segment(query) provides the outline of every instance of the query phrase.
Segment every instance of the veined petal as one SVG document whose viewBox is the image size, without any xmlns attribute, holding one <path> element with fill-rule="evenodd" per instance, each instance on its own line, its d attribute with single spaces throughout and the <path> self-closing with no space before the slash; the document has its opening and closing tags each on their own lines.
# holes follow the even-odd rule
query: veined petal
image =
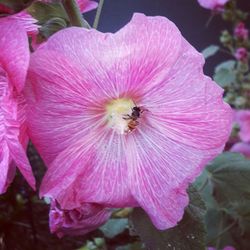
<svg viewBox="0 0 250 250">
<path fill-rule="evenodd" d="M 9 150 L 7 145 L 6 142 L 1 142 L 0 147 L 0 194 L 4 193 L 6 190 L 8 186 L 8 177 L 9 167 L 10 159 Z M 0 124 L 2 127 L 1 121 L 0 119 Z"/>
<path fill-rule="evenodd" d="M 148 125 L 142 126 L 138 130 L 133 136 L 129 137 L 129 146 L 126 153 L 128 165 L 128 169 L 130 169 L 130 189 L 140 206 L 144 208 L 151 218 L 156 227 L 160 229 L 165 229 L 175 226 L 182 217 L 185 208 L 188 204 L 188 196 L 186 190 L 188 186 L 199 174 L 206 163 L 214 157 L 218 152 L 222 151 L 223 147 L 209 151 L 205 150 L 203 151 L 173 140 L 154 128 L 153 122 L 149 122 Z"/>
<path fill-rule="evenodd" d="M 43 180 L 40 192 L 40 196 L 48 196 L 57 200 L 63 209 L 73 209 L 80 206 L 84 202 L 104 204 L 107 206 L 112 203 L 112 207 L 134 206 L 138 205 L 133 198 L 127 185 L 128 181 L 128 174 L 124 152 L 124 140 L 121 136 L 114 133 L 111 136 L 108 130 L 106 134 L 101 131 L 87 134 L 79 141 L 62 152 L 50 166 Z M 62 187 L 62 182 L 64 183 Z"/>
<path fill-rule="evenodd" d="M 135 14 L 130 23 L 115 34 L 104 34 L 93 29 L 89 30 L 78 28 L 73 28 L 65 29 L 57 33 L 49 39 L 46 45 L 42 46 L 41 50 L 55 50 L 65 55 L 81 67 L 85 80 L 105 91 L 107 97 L 119 98 L 119 96 L 133 93 L 134 96 L 138 96 L 142 88 L 149 88 L 153 86 L 167 74 L 178 56 L 181 43 L 181 37 L 180 33 L 174 24 L 164 17 L 147 17 L 142 14 Z"/>
<path fill-rule="evenodd" d="M 28 118 L 27 121 L 29 129 L 29 135 L 32 141 L 36 146 L 48 167 L 56 157 L 63 151 L 84 136 L 97 127 L 103 125 L 102 114 L 104 107 L 100 107 L 99 102 L 102 101 L 101 91 L 93 87 L 90 87 L 88 82 L 84 80 L 83 75 L 78 66 L 62 55 L 51 51 L 42 52 L 37 51 L 31 58 L 31 64 L 28 76 L 27 87 L 25 90 L 28 106 L 27 113 Z M 48 147 L 48 139 L 50 142 L 50 147 Z"/>
<path fill-rule="evenodd" d="M 156 130 L 175 141 L 200 149 L 208 149 L 221 148 L 222 142 L 226 142 L 231 130 L 232 118 L 232 111 L 229 105 L 225 104 L 222 99 L 223 90 L 214 82 L 210 78 L 203 75 L 202 69 L 204 61 L 203 57 L 189 44 L 183 39 L 182 50 L 176 63 L 172 68 L 170 72 L 171 77 L 165 79 L 151 90 L 146 92 L 140 104 L 150 110 L 147 115 L 150 120 L 154 121 L 154 126 Z"/>
<path fill-rule="evenodd" d="M 2 21 L 0 18 L 0 47 L 1 51 L 0 56 L 0 68 L 3 68 L 7 74 L 11 84 L 16 87 L 17 90 L 20 91 L 23 89 L 29 62 L 29 51 L 28 38 L 25 31 L 21 25 L 17 22 L 12 20 L 6 21 L 8 20 Z"/>
</svg>

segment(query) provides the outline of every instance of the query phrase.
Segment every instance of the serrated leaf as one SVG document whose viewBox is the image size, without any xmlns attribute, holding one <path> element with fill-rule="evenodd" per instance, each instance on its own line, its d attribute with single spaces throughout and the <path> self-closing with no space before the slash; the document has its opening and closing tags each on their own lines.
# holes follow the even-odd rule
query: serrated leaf
<svg viewBox="0 0 250 250">
<path fill-rule="evenodd" d="M 241 155 L 236 153 L 223 153 L 215 159 L 212 163 L 207 166 L 207 170 L 210 174 L 210 179 L 213 184 L 214 190 L 214 195 L 217 201 L 221 206 L 225 207 L 229 207 L 236 202 L 243 202 L 250 201 L 250 160 L 248 160 Z"/>
<path fill-rule="evenodd" d="M 146 214 L 141 208 L 136 208 L 133 212 L 131 217 L 132 223 L 135 229 L 148 249 L 167 250 L 165 249 L 186 250 L 198 250 L 205 249 L 205 230 L 204 226 L 203 217 L 205 213 L 205 206 L 198 192 L 195 188 L 191 186 L 188 191 L 190 199 L 190 204 L 186 209 L 183 217 L 176 227 L 164 231 L 160 231 L 155 228 Z"/>
<path fill-rule="evenodd" d="M 122 218 L 124 219 L 111 219 L 106 222 L 103 226 L 99 228 L 104 234 L 106 237 L 111 238 L 112 238 L 121 233 L 127 228 L 128 224 L 128 219 L 126 218 Z"/>
<path fill-rule="evenodd" d="M 205 59 L 206 59 L 216 54 L 219 50 L 219 46 L 213 45 L 211 45 L 209 46 L 202 51 L 202 53 Z"/>
</svg>

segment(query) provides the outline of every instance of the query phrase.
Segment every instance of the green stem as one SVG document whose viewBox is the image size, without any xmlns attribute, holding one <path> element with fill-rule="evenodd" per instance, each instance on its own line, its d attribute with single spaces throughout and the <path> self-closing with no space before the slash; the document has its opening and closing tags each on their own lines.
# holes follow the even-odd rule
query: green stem
<svg viewBox="0 0 250 250">
<path fill-rule="evenodd" d="M 230 225 L 225 228 L 220 232 L 218 234 L 215 238 L 208 242 L 208 245 L 214 242 L 215 240 L 216 242 L 216 248 L 217 250 L 220 244 L 220 238 L 223 234 L 227 232 L 237 224 L 237 221 L 233 221 Z M 223 219 L 222 221 L 221 219 L 219 228 L 221 228 L 223 225 Z"/>
<path fill-rule="evenodd" d="M 104 0 L 100 0 L 98 6 L 98 7 L 95 18 L 93 26 L 94 29 L 97 29 L 99 22 L 102 9 L 103 8 Z"/>
<path fill-rule="evenodd" d="M 69 18 L 70 22 L 72 26 L 85 27 L 84 21 L 79 8 L 75 0 L 63 0 L 62 3 L 65 10 Z"/>
</svg>

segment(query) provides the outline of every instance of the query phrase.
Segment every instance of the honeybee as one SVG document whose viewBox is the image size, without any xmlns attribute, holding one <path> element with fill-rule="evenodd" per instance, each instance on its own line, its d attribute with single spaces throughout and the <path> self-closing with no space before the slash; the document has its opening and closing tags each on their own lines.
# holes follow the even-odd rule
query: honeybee
<svg viewBox="0 0 250 250">
<path fill-rule="evenodd" d="M 141 109 L 141 107 L 136 106 L 132 108 L 132 112 L 131 115 L 127 115 L 122 119 L 128 120 L 128 130 L 129 128 L 128 132 L 130 132 L 134 130 L 139 123 L 138 121 L 138 117 L 139 119 L 144 110 Z"/>
</svg>

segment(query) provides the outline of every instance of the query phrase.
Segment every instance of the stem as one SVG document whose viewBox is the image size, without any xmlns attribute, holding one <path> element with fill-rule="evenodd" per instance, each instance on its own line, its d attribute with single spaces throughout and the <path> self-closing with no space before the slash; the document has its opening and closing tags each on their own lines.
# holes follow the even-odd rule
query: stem
<svg viewBox="0 0 250 250">
<path fill-rule="evenodd" d="M 104 0 L 100 0 L 98 6 L 98 7 L 95 18 L 93 26 L 94 29 L 97 29 L 99 22 L 102 9 L 103 8 Z"/>
<path fill-rule="evenodd" d="M 86 27 L 84 23 L 83 18 L 81 14 L 80 10 L 75 0 L 63 0 L 62 3 L 65 10 L 69 18 L 70 22 L 72 26 L 85 27 Z"/>
<path fill-rule="evenodd" d="M 237 224 L 237 221 L 233 221 L 232 223 L 220 232 L 219 233 L 215 238 L 208 242 L 208 244 L 210 244 L 216 240 L 217 240 L 216 243 L 216 249 L 218 249 L 220 242 L 219 240 L 222 235 L 227 232 L 234 226 Z M 223 222 L 223 220 L 221 220 L 220 224 L 220 228 L 222 226 Z"/>
</svg>

